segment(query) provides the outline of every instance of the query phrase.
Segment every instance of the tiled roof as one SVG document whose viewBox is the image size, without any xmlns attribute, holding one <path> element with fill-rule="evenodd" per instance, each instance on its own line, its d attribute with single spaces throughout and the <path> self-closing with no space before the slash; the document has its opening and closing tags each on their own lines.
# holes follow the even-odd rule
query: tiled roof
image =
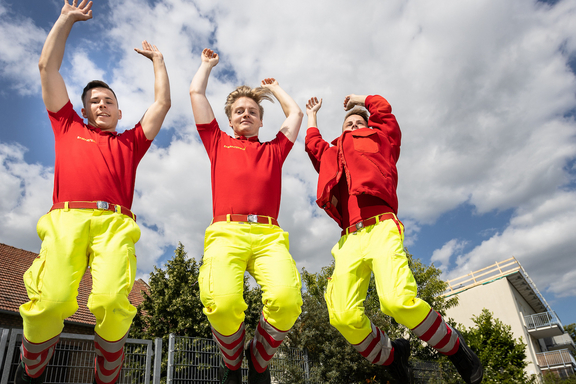
<svg viewBox="0 0 576 384">
<path fill-rule="evenodd" d="M 9 246 L 5 244 L 0 243 L 0 310 L 17 313 L 20 305 L 29 302 L 23 280 L 23 274 L 30 266 L 38 254 Z M 88 269 L 81 280 L 78 295 L 78 301 L 79 309 L 75 314 L 67 319 L 74 322 L 94 325 L 96 320 L 86 306 L 92 285 L 92 278 Z M 129 295 L 129 299 L 133 306 L 138 306 L 143 300 L 141 291 L 148 292 L 149 288 L 147 284 L 141 278 L 135 281 L 132 291 Z"/>
</svg>

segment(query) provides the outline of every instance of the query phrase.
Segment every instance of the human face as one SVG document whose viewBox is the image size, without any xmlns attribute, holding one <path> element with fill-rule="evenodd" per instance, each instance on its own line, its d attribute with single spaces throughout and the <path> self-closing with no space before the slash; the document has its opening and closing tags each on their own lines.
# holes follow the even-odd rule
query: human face
<svg viewBox="0 0 576 384">
<path fill-rule="evenodd" d="M 355 130 L 361 128 L 367 128 L 367 124 L 363 117 L 359 115 L 351 115 L 343 122 L 342 132 Z"/>
<path fill-rule="evenodd" d="M 232 128 L 236 137 L 243 136 L 248 138 L 249 137 L 257 136 L 260 129 L 263 125 L 260 115 L 259 106 L 255 101 L 247 97 L 241 97 L 232 104 L 231 111 L 231 117 L 229 121 L 229 124 Z"/>
<path fill-rule="evenodd" d="M 104 88 L 93 88 L 86 93 L 85 98 L 85 108 L 82 109 L 82 116 L 87 119 L 89 124 L 95 127 L 99 128 L 103 131 L 108 131 L 115 132 L 118 121 L 122 118 L 122 113 L 118 108 L 117 100 L 111 90 Z"/>
</svg>

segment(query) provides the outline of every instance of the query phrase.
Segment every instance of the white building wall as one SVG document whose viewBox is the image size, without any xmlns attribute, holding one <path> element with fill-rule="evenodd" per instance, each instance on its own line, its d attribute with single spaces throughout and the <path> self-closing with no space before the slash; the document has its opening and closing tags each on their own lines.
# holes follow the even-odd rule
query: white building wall
<svg viewBox="0 0 576 384">
<path fill-rule="evenodd" d="M 530 311 L 534 312 L 528 304 L 508 281 L 505 277 L 482 285 L 476 286 L 465 291 L 458 293 L 459 302 L 458 306 L 447 310 L 447 317 L 453 318 L 457 322 L 469 328 L 475 326 L 472 317 L 480 315 L 483 308 L 488 309 L 497 318 L 505 324 L 510 326 L 515 339 L 521 338 L 528 346 L 526 353 L 528 365 L 525 370 L 529 375 L 541 373 L 538 367 L 535 353 L 540 349 L 537 341 L 531 338 L 527 332 L 525 327 L 522 313 Z"/>
</svg>

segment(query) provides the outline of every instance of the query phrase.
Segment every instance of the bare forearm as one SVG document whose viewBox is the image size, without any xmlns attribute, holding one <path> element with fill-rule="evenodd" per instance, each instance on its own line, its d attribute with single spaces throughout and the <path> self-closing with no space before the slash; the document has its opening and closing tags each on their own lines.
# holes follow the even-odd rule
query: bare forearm
<svg viewBox="0 0 576 384">
<path fill-rule="evenodd" d="M 155 79 L 155 102 L 163 106 L 168 110 L 171 105 L 170 86 L 169 79 L 165 64 L 163 57 L 158 57 L 153 60 Z"/>
<path fill-rule="evenodd" d="M 313 113 L 308 113 L 308 123 L 307 128 L 316 127 L 317 127 L 317 115 L 314 111 Z"/>
<path fill-rule="evenodd" d="M 274 96 L 279 102 L 281 106 L 286 117 L 293 115 L 298 116 L 296 115 L 304 116 L 300 108 L 296 102 L 278 85 L 270 88 Z"/>
<path fill-rule="evenodd" d="M 52 72 L 58 72 L 62 63 L 67 39 L 74 24 L 74 21 L 65 15 L 60 15 L 53 27 L 48 35 L 42 50 L 39 62 L 39 67 L 41 75 Z"/>
<path fill-rule="evenodd" d="M 193 78 L 191 82 L 190 89 L 190 94 L 198 94 L 205 95 L 206 93 L 207 85 L 212 68 L 208 63 L 202 62 L 199 68 Z"/>
<path fill-rule="evenodd" d="M 204 124 L 209 123 L 215 118 L 210 104 L 206 96 L 206 90 L 208 81 L 212 68 L 212 66 L 208 63 L 203 61 L 200 66 L 200 67 L 193 78 L 190 87 L 190 96 L 193 113 L 196 124 Z"/>
</svg>

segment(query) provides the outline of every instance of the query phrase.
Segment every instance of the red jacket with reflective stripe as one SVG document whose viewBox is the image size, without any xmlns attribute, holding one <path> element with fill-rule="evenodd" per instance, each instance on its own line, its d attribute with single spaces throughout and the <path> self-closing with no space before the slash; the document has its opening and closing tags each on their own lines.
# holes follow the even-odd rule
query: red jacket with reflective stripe
<svg viewBox="0 0 576 384">
<path fill-rule="evenodd" d="M 317 191 L 317 204 L 322 208 L 341 226 L 341 216 L 338 205 L 340 200 L 337 185 L 343 175 L 345 175 L 350 195 L 370 194 L 384 200 L 397 214 L 398 204 L 396 191 L 398 179 L 396 164 L 400 155 L 401 132 L 395 117 L 391 112 L 391 107 L 387 100 L 377 95 L 373 95 L 366 98 L 365 105 L 370 113 L 368 128 L 363 128 L 351 131 L 346 131 L 339 137 L 332 142 L 332 146 L 323 139 L 318 129 L 314 127 L 308 128 L 305 143 L 306 151 L 319 175 Z"/>
</svg>

